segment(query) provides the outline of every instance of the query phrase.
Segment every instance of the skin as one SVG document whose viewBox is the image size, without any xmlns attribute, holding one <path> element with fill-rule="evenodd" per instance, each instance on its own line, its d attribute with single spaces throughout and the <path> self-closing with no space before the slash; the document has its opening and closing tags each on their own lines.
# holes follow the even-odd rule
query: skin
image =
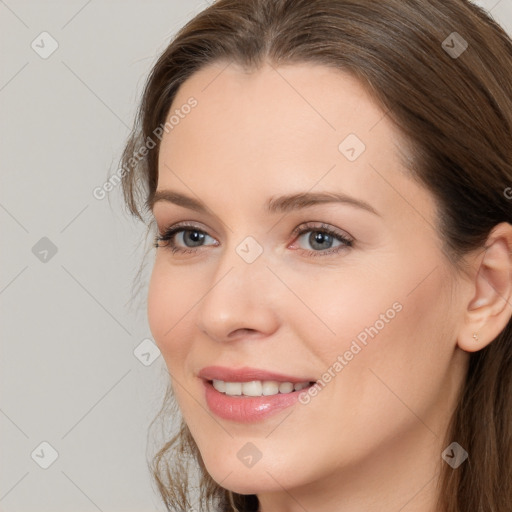
<svg viewBox="0 0 512 512">
<path fill-rule="evenodd" d="M 510 269 L 511 227 L 503 224 L 495 231 L 487 252 L 478 251 L 468 256 L 466 273 L 457 272 L 443 251 L 432 194 L 410 178 L 401 157 L 408 149 L 389 119 L 355 79 L 339 71 L 310 64 L 278 67 L 267 65 L 250 74 L 233 65 L 217 63 L 195 73 L 180 87 L 171 112 L 194 96 L 199 104 L 164 137 L 160 148 L 158 191 L 172 190 L 203 201 L 209 212 L 201 213 L 162 200 L 155 203 L 153 211 L 159 232 L 186 220 L 208 235 L 195 253 L 172 253 L 169 247 L 157 248 L 148 299 L 149 326 L 166 362 L 178 404 L 214 480 L 229 490 L 259 496 L 262 512 L 300 511 L 343 512 L 435 512 L 436 483 L 446 445 L 444 435 L 467 369 L 470 351 L 480 349 L 497 335 L 510 318 Z M 207 365 L 250 366 L 311 379 L 319 379 L 364 329 L 375 324 L 397 302 L 402 308 L 307 405 L 297 404 L 259 423 L 241 424 L 215 417 L 208 409 L 198 372 Z M 377 214 L 349 204 L 327 203 L 285 213 L 268 213 L 264 206 L 271 197 L 309 191 L 339 192 L 369 203 Z M 310 241 L 322 223 L 354 239 L 353 245 L 327 255 L 329 242 L 319 248 Z M 351 132 L 364 142 L 366 150 L 351 163 L 337 147 Z M 264 251 L 252 264 L 243 260 L 235 250 L 248 235 L 254 238 Z M 236 454 L 249 441 L 262 453 L 261 459 L 248 469 Z M 179 248 L 190 248 L 190 238 L 183 232 L 173 239 Z M 311 222 L 310 231 L 299 237 L 292 234 L 294 228 Z M 478 330 L 479 342 L 471 337 Z M 333 239 L 332 249 L 341 245 Z"/>
</svg>

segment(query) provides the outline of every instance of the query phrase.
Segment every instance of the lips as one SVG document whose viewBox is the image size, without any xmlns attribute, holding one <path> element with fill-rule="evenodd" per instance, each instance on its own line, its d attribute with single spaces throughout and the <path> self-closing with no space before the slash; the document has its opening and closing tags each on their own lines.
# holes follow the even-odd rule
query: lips
<svg viewBox="0 0 512 512">
<path fill-rule="evenodd" d="M 217 417 L 239 423 L 249 423 L 263 421 L 283 410 L 297 404 L 300 393 L 307 392 L 307 388 L 300 390 L 266 396 L 230 396 L 215 389 L 212 384 L 213 380 L 228 382 L 246 383 L 253 381 L 273 381 L 297 384 L 308 382 L 312 382 L 316 380 L 309 377 L 287 375 L 275 372 L 250 367 L 234 368 L 215 366 L 202 368 L 198 375 L 203 380 L 204 388 L 204 398 L 208 407 Z"/>
<path fill-rule="evenodd" d="M 207 381 L 220 380 L 227 382 L 248 382 L 256 380 L 262 381 L 271 380 L 281 382 L 301 383 L 302 382 L 313 382 L 317 379 L 310 376 L 293 376 L 251 367 L 233 368 L 217 366 L 209 366 L 202 369 L 198 374 L 199 377 Z"/>
</svg>

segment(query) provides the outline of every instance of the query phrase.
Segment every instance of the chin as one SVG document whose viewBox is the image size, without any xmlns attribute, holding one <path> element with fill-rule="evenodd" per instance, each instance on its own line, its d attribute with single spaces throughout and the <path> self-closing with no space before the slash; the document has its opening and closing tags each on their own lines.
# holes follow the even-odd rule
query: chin
<svg viewBox="0 0 512 512">
<path fill-rule="evenodd" d="M 282 490 L 282 487 L 276 484 L 276 481 L 270 478 L 268 474 L 262 475 L 260 480 L 259 475 L 254 476 L 250 474 L 243 477 L 240 475 L 230 475 L 227 479 L 225 475 L 218 480 L 214 478 L 215 481 L 222 487 L 235 493 L 245 495 L 258 494 Z"/>
<path fill-rule="evenodd" d="M 235 458 L 233 463 L 228 463 L 220 457 L 215 457 L 210 460 L 203 458 L 207 472 L 218 485 L 233 492 L 240 494 L 255 494 L 269 489 L 272 485 L 276 487 L 276 483 L 266 471 L 261 461 L 255 467 L 249 468 L 245 467 L 239 460 Z"/>
<path fill-rule="evenodd" d="M 290 481 L 290 472 L 271 464 L 265 464 L 262 459 L 256 463 L 253 467 L 245 467 L 236 457 L 233 463 L 219 462 L 220 457 L 214 457 L 210 460 L 204 459 L 206 468 L 209 474 L 218 485 L 233 492 L 244 495 L 253 494 L 257 494 L 269 492 L 282 491 L 283 487 L 289 488 L 297 485 L 297 481 Z"/>
</svg>

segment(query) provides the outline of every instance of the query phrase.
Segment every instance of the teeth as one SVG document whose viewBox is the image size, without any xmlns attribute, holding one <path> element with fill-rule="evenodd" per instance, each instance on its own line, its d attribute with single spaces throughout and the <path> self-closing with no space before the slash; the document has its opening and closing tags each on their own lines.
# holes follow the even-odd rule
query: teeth
<svg viewBox="0 0 512 512">
<path fill-rule="evenodd" d="M 260 381 L 252 381 L 248 382 L 245 382 L 241 384 L 241 389 L 243 394 L 247 396 L 261 396 L 262 394 L 262 382 Z"/>
<path fill-rule="evenodd" d="M 279 392 L 282 393 L 288 393 L 293 391 L 294 385 L 290 382 L 284 382 L 279 384 Z"/>
<path fill-rule="evenodd" d="M 275 395 L 279 393 L 279 382 L 275 381 L 263 381 L 262 388 L 262 393 L 264 396 L 268 396 Z"/>
<path fill-rule="evenodd" d="M 213 380 L 213 385 L 216 390 L 221 392 L 225 392 L 226 390 L 226 384 L 224 381 L 218 380 Z"/>
<path fill-rule="evenodd" d="M 242 395 L 255 397 L 262 396 L 268 396 L 275 395 L 279 393 L 288 393 L 301 390 L 309 386 L 309 382 L 293 383 L 289 382 L 267 381 L 233 382 L 227 382 L 214 379 L 213 382 L 213 387 L 218 391 L 226 394 L 230 396 L 238 396 Z"/>
<path fill-rule="evenodd" d="M 239 395 L 243 394 L 242 393 L 242 383 L 236 382 L 225 382 L 225 393 L 232 396 Z"/>
</svg>

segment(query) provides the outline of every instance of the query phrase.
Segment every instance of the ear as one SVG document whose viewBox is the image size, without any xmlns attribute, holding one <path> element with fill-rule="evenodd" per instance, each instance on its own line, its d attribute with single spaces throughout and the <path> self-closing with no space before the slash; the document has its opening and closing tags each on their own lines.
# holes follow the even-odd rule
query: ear
<svg viewBox="0 0 512 512">
<path fill-rule="evenodd" d="M 476 271 L 472 287 L 474 293 L 465 312 L 464 324 L 461 329 L 457 341 L 459 346 L 463 351 L 472 352 L 480 350 L 493 341 L 505 328 L 512 318 L 512 225 L 508 223 L 499 223 L 491 232 L 486 242 L 484 251 L 475 259 Z"/>
</svg>

